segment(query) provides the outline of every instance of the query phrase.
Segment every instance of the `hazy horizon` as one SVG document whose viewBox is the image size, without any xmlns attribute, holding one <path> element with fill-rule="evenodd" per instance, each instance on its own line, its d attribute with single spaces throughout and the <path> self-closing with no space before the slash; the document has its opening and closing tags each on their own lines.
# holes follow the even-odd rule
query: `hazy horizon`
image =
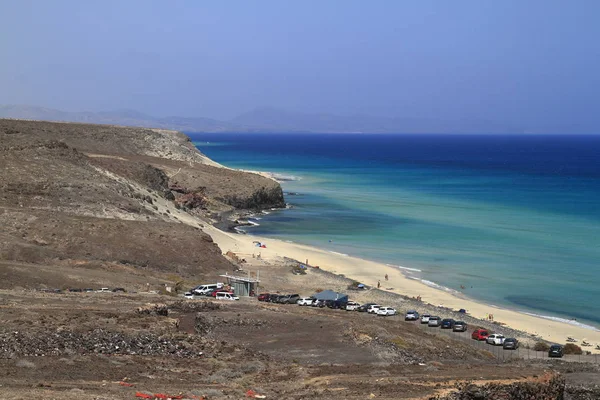
<svg viewBox="0 0 600 400">
<path fill-rule="evenodd" d="M 594 40 L 600 36 L 600 28 L 595 22 L 600 3 L 583 0 L 572 4 L 565 1 L 493 2 L 464 1 L 459 3 L 382 1 L 374 3 L 354 1 L 250 2 L 234 1 L 225 3 L 186 1 L 167 3 L 140 1 L 79 2 L 67 0 L 50 2 L 36 1 L 0 2 L 4 22 L 0 28 L 0 46 L 5 62 L 0 64 L 0 104 L 28 104 L 74 112 L 91 111 L 134 110 L 156 117 L 203 117 L 228 120 L 257 108 L 272 107 L 297 113 L 461 121 L 490 121 L 540 131 L 574 127 L 600 133 L 600 101 L 595 91 L 600 83 L 600 50 Z"/>
</svg>

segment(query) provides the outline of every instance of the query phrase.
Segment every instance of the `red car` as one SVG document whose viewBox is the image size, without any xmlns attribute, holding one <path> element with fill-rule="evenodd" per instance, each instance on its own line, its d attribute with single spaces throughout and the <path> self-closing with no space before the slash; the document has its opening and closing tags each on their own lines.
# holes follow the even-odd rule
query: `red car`
<svg viewBox="0 0 600 400">
<path fill-rule="evenodd" d="M 263 293 L 259 295 L 257 299 L 259 300 L 257 301 L 268 301 L 270 296 L 270 294 L 268 293 Z"/>
<path fill-rule="evenodd" d="M 486 340 L 489 335 L 489 333 L 487 330 L 483 329 L 476 329 L 472 334 L 472 339 L 473 339 L 481 341 Z"/>
</svg>

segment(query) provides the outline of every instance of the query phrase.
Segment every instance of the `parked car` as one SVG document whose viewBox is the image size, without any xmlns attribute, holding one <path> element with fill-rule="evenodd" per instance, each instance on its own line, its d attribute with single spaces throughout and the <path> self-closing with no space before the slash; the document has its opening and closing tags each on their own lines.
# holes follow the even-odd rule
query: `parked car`
<svg viewBox="0 0 600 400">
<path fill-rule="evenodd" d="M 489 332 L 485 329 L 476 329 L 472 334 L 472 339 L 479 340 L 479 341 L 486 340 L 489 335 Z"/>
<path fill-rule="evenodd" d="M 325 307 L 326 303 L 325 300 L 314 300 L 312 304 L 311 305 L 312 307 L 316 307 L 321 308 Z"/>
<path fill-rule="evenodd" d="M 489 335 L 486 339 L 486 343 L 494 345 L 503 345 L 505 339 L 504 335 L 500 334 L 491 334 L 493 335 Z"/>
<path fill-rule="evenodd" d="M 297 300 L 297 304 L 301 306 L 309 306 L 313 304 L 314 299 L 310 297 L 304 297 Z"/>
<path fill-rule="evenodd" d="M 391 316 L 396 315 L 397 311 L 394 308 L 390 307 L 379 307 L 376 312 L 377 315 L 380 316 Z"/>
<path fill-rule="evenodd" d="M 277 300 L 283 295 L 277 294 L 270 294 L 267 301 L 270 302 L 277 303 Z"/>
<path fill-rule="evenodd" d="M 221 290 L 216 290 L 212 292 L 210 296 L 216 298 L 219 293 L 228 293 L 232 295 L 235 293 L 233 291 L 229 291 L 220 289 Z"/>
<path fill-rule="evenodd" d="M 325 303 L 328 308 L 335 309 L 345 309 L 345 307 L 347 303 L 346 301 L 334 300 L 326 300 Z"/>
<path fill-rule="evenodd" d="M 376 303 L 365 303 L 357 308 L 356 311 L 363 312 L 367 312 L 370 306 L 371 307 L 372 305 L 376 305 Z"/>
<path fill-rule="evenodd" d="M 463 332 L 467 331 L 468 326 L 466 322 L 462 321 L 455 321 L 453 328 L 452 328 L 454 332 Z"/>
<path fill-rule="evenodd" d="M 356 311 L 360 306 L 360 304 L 356 302 L 350 301 L 346 304 L 346 305 L 345 309 L 348 311 Z"/>
<path fill-rule="evenodd" d="M 297 302 L 300 298 L 299 294 L 292 294 L 282 297 L 284 298 L 279 301 L 283 304 L 296 304 Z"/>
<path fill-rule="evenodd" d="M 109 288 L 102 288 L 98 290 L 97 291 L 97 292 L 102 293 L 109 293 L 111 292 Z"/>
<path fill-rule="evenodd" d="M 450 319 L 446 318 L 448 319 L 443 319 L 441 322 L 441 329 L 453 329 L 455 322 L 453 319 Z"/>
<path fill-rule="evenodd" d="M 85 288 L 84 290 L 83 288 L 83 292 L 89 293 L 94 292 L 94 289 L 90 288 Z"/>
<path fill-rule="evenodd" d="M 421 316 L 421 323 L 423 324 L 427 324 L 429 320 L 430 317 L 432 317 L 428 314 L 425 314 Z"/>
<path fill-rule="evenodd" d="M 441 318 L 437 316 L 430 316 L 427 324 L 428 324 L 429 327 L 439 327 L 441 324 Z"/>
<path fill-rule="evenodd" d="M 184 297 L 187 299 L 195 299 L 197 295 L 193 294 L 195 293 L 190 292 L 186 292 L 185 294 L 184 292 Z"/>
<path fill-rule="evenodd" d="M 374 304 L 371 304 L 367 310 L 367 312 L 372 314 L 376 314 L 378 309 L 383 306 L 375 304 Z"/>
<path fill-rule="evenodd" d="M 515 338 L 506 338 L 503 343 L 503 349 L 514 350 L 518 349 L 519 345 L 519 341 Z"/>
<path fill-rule="evenodd" d="M 115 288 L 111 291 L 114 292 L 123 292 L 123 293 L 127 291 L 123 288 L 119 287 L 117 288 Z"/>
<path fill-rule="evenodd" d="M 563 346 L 555 344 L 555 345 L 550 346 L 550 348 L 548 354 L 549 357 L 555 357 L 562 358 L 563 356 Z"/>
<path fill-rule="evenodd" d="M 415 321 L 419 319 L 419 314 L 418 312 L 413 310 L 410 310 L 406 312 L 405 317 L 405 321 Z"/>
<path fill-rule="evenodd" d="M 215 297 L 217 301 L 218 300 L 239 300 L 239 297 L 235 296 L 233 293 L 229 292 L 217 292 Z"/>
<path fill-rule="evenodd" d="M 268 293 L 262 293 L 258 295 L 257 299 L 260 301 L 264 302 L 269 301 L 270 294 Z"/>
<path fill-rule="evenodd" d="M 68 291 L 71 292 L 82 292 L 84 291 L 80 288 L 69 288 Z"/>
<path fill-rule="evenodd" d="M 224 283 L 216 283 L 212 284 L 205 284 L 199 285 L 191 289 L 190 292 L 191 292 L 198 295 L 203 295 L 207 296 L 211 295 L 214 290 L 217 289 L 222 289 L 224 285 L 222 284 Z"/>
</svg>

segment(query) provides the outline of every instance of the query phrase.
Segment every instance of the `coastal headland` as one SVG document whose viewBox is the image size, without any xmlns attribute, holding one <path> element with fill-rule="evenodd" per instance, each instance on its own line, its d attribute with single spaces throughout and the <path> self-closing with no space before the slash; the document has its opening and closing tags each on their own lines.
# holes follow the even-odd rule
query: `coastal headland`
<svg viewBox="0 0 600 400">
<path fill-rule="evenodd" d="M 32 121 L 0 120 L 0 314 L 0 366 L 6 373 L 0 388 L 0 398 L 131 398 L 169 393 L 186 398 L 239 398 L 265 395 L 269 398 L 400 398 L 413 399 L 522 398 L 541 399 L 560 398 L 565 392 L 594 394 L 598 365 L 584 362 L 550 362 L 511 354 L 509 360 L 497 357 L 500 352 L 430 332 L 396 317 L 384 318 L 335 310 L 258 303 L 253 297 L 230 303 L 207 300 L 185 300 L 180 295 L 192 285 L 220 280 L 223 274 L 259 274 L 264 290 L 296 292 L 307 296 L 320 289 L 344 290 L 350 279 L 371 287 L 356 296 L 358 301 L 385 301 L 403 313 L 406 307 L 439 310 L 439 315 L 466 308 L 470 323 L 521 336 L 524 347 L 542 339 L 563 344 L 568 335 L 600 345 L 600 331 L 485 305 L 408 279 L 398 268 L 281 240 L 238 234 L 216 228 L 226 215 L 233 219 L 264 209 L 285 207 L 281 186 L 268 176 L 225 168 L 200 153 L 185 135 L 168 130 Z M 294 276 L 289 269 L 302 262 L 309 265 L 307 275 Z M 104 287 L 124 289 L 108 293 L 83 290 Z M 484 316 L 494 314 L 493 324 Z M 257 249 L 255 241 L 267 245 Z"/>
</svg>

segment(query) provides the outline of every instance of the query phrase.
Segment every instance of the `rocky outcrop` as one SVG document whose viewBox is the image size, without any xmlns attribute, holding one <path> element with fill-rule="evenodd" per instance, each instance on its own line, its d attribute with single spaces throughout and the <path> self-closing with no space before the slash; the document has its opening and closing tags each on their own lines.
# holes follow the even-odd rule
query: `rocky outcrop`
<svg viewBox="0 0 600 400">
<path fill-rule="evenodd" d="M 438 396 L 430 397 L 430 400 L 494 400 L 498 399 L 507 400 L 563 400 L 565 391 L 565 379 L 559 375 L 548 375 L 540 378 L 514 382 L 515 383 L 491 383 L 483 385 L 469 384 L 461 384 L 457 391 L 444 396 Z"/>
<path fill-rule="evenodd" d="M 250 196 L 244 197 L 234 194 L 225 196 L 218 199 L 237 209 L 254 209 L 252 210 L 267 208 L 280 208 L 285 207 L 283 192 L 280 185 L 268 187 L 263 187 L 253 192 Z"/>
</svg>

